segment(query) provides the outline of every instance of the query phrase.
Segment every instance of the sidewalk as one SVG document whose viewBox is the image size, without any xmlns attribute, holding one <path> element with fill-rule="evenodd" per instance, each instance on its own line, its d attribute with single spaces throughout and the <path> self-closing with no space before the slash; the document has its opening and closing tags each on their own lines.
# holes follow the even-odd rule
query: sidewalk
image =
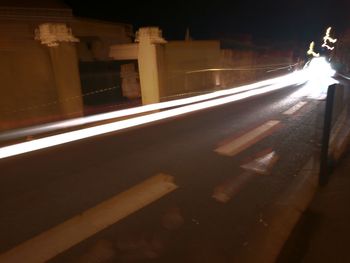
<svg viewBox="0 0 350 263">
<path fill-rule="evenodd" d="M 330 178 L 328 185 L 318 189 L 312 202 L 294 229 L 289 239 L 282 250 L 278 259 L 276 262 L 281 263 L 294 263 L 301 262 L 309 263 L 313 262 L 322 263 L 328 262 L 335 263 L 343 263 L 350 262 L 350 147 L 341 160 Z"/>
</svg>

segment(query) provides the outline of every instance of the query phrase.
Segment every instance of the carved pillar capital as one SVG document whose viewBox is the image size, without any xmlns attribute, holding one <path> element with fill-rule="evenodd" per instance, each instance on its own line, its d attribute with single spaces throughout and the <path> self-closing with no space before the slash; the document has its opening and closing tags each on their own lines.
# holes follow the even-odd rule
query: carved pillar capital
<svg viewBox="0 0 350 263">
<path fill-rule="evenodd" d="M 38 28 L 35 31 L 35 40 L 37 40 L 41 41 L 41 44 L 46 45 L 49 47 L 53 47 L 58 46 L 60 42 L 79 42 L 79 39 L 73 36 L 71 28 L 67 27 L 67 25 L 63 23 L 43 23 L 45 24 L 40 24 Z"/>
<path fill-rule="evenodd" d="M 140 28 L 136 33 L 136 37 L 135 42 L 138 42 L 147 41 L 153 44 L 162 44 L 166 43 L 166 41 L 162 36 L 162 30 L 161 30 L 157 27 L 142 27 L 144 28 Z"/>
</svg>

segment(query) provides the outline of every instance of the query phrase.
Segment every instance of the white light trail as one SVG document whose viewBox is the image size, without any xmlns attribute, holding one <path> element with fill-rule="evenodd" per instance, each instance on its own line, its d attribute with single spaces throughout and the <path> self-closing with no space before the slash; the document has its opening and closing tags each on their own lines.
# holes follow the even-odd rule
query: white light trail
<svg viewBox="0 0 350 263">
<path fill-rule="evenodd" d="M 258 89 L 246 91 L 241 93 L 219 98 L 188 105 L 181 107 L 160 112 L 153 113 L 146 115 L 97 126 L 64 133 L 30 141 L 16 144 L 0 148 L 0 159 L 8 158 L 9 157 L 38 150 L 63 144 L 91 137 L 109 133 L 126 129 L 132 127 L 165 119 L 208 108 L 214 107 L 236 101 L 245 99 L 262 94 L 270 92 L 293 85 L 298 83 L 307 81 L 307 77 L 302 70 L 301 72 L 295 72 L 286 76 L 278 83 Z"/>
<path fill-rule="evenodd" d="M 46 124 L 0 133 L 0 141 L 4 141 L 23 137 L 27 136 L 31 136 L 51 131 L 84 125 L 96 122 L 126 117 L 138 114 L 141 114 L 153 111 L 167 109 L 167 108 L 176 107 L 207 100 L 229 95 L 231 95 L 259 88 L 283 81 L 284 78 L 288 78 L 289 74 L 287 75 L 266 80 L 225 90 L 218 91 L 207 94 L 169 101 L 136 107 L 105 113 L 62 121 Z"/>
<path fill-rule="evenodd" d="M 323 57 L 319 57 L 317 58 L 313 58 L 305 69 L 304 69 L 309 76 L 310 79 L 321 79 L 333 77 L 335 73 L 335 70 L 333 70 L 329 62 Z"/>
<path fill-rule="evenodd" d="M 245 71 L 258 70 L 262 70 L 266 69 L 267 70 L 276 69 L 276 67 L 281 69 L 286 68 L 294 67 L 298 64 L 296 63 L 292 65 L 288 63 L 279 63 L 277 64 L 270 64 L 261 66 L 251 67 L 253 66 L 230 68 L 210 68 L 198 70 L 187 71 L 186 74 L 200 73 L 205 72 L 213 72 L 232 71 Z"/>
<path fill-rule="evenodd" d="M 318 58 L 313 58 L 304 69 L 309 78 L 308 83 L 304 86 L 303 90 L 308 91 L 308 98 L 318 99 L 318 98 L 322 99 L 326 96 L 329 85 L 334 84 L 339 82 L 333 78 L 336 71 L 332 68 L 330 63 L 323 56 Z"/>
</svg>

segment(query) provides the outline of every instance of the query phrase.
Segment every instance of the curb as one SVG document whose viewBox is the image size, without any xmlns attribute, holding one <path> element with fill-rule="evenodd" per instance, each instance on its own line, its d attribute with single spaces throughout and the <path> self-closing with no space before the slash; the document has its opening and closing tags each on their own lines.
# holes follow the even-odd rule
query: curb
<svg viewBox="0 0 350 263">
<path fill-rule="evenodd" d="M 248 262 L 253 263 L 257 262 L 262 263 L 270 263 L 275 262 L 286 241 L 305 210 L 306 210 L 313 198 L 318 186 L 319 158 L 311 157 L 309 161 L 304 165 L 301 171 L 297 174 L 296 179 L 290 188 L 281 195 L 277 202 L 272 205 L 264 217 L 265 224 L 258 224 L 256 228 L 253 231 L 254 236 L 245 247 L 243 247 L 237 256 L 235 262 Z"/>
<path fill-rule="evenodd" d="M 350 119 L 348 118 L 343 124 L 339 132 L 336 137 L 335 141 L 330 146 L 330 150 L 332 150 L 332 153 L 335 160 L 338 161 L 344 153 L 349 143 L 350 139 Z"/>
<path fill-rule="evenodd" d="M 239 262 L 262 263 L 272 263 L 276 261 L 285 243 L 288 239 L 295 226 L 299 221 L 301 217 L 310 204 L 318 188 L 318 178 L 320 165 L 319 160 L 319 156 L 316 155 L 311 157 L 296 176 L 296 179 L 293 183 L 277 200 L 269 209 L 264 218 L 264 224 L 259 224 L 252 231 L 253 237 L 241 250 L 238 254 L 235 261 Z M 350 142 L 350 119 L 345 117 L 338 123 L 338 127 L 330 146 L 331 153 L 337 162 L 340 159 Z"/>
</svg>

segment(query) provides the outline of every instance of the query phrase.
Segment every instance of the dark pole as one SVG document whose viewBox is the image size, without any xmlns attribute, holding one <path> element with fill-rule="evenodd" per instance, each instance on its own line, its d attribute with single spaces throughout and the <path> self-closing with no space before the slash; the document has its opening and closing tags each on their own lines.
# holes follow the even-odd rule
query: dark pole
<svg viewBox="0 0 350 263">
<path fill-rule="evenodd" d="M 335 84 L 334 84 L 328 87 L 325 109 L 324 120 L 323 133 L 321 151 L 320 164 L 319 185 L 322 186 L 326 185 L 328 181 L 329 174 L 328 156 L 329 142 L 331 130 L 332 119 L 332 115 L 334 100 L 335 90 L 337 85 Z"/>
</svg>

